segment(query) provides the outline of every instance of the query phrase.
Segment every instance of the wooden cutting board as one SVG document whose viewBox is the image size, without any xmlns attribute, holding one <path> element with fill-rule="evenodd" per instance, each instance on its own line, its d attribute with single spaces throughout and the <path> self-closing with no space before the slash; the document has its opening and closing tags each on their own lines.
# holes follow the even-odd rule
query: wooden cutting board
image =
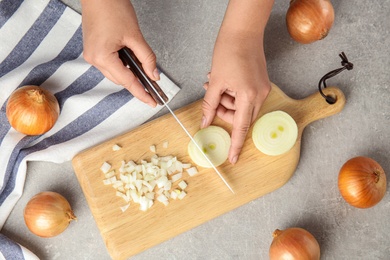
<svg viewBox="0 0 390 260">
<path fill-rule="evenodd" d="M 339 112 L 343 109 L 345 102 L 344 94 L 337 88 L 331 87 L 323 90 L 327 95 L 331 95 L 337 98 L 337 102 L 330 106 L 318 92 L 302 100 L 294 100 L 285 95 L 276 85 L 272 85 L 272 89 L 261 109 L 259 117 L 265 113 L 277 110 L 285 111 L 293 117 L 298 126 L 298 138 L 294 147 L 288 152 L 279 156 L 268 156 L 263 154 L 256 149 L 251 138 L 251 128 L 244 145 L 238 163 L 234 166 L 226 162 L 218 168 L 235 191 L 235 195 L 228 189 L 213 170 L 198 167 L 199 173 L 193 177 L 183 174 L 183 178 L 188 184 L 186 197 L 182 200 L 174 200 L 167 206 L 155 201 L 154 205 L 146 212 L 140 211 L 138 204 L 133 203 L 123 214 L 120 207 L 126 204 L 123 199 L 116 196 L 115 191 L 111 186 L 103 185 L 104 174 L 99 170 L 105 160 L 118 170 L 122 160 L 128 161 L 133 160 L 139 163 L 140 159 L 145 159 L 149 161 L 153 154 L 149 148 L 151 144 L 156 145 L 158 156 L 171 155 L 177 156 L 180 161 L 192 163 L 187 153 L 187 146 L 189 139 L 174 119 L 170 114 L 161 117 L 127 133 L 82 152 L 73 158 L 73 164 L 75 172 L 108 250 L 113 259 L 125 259 L 160 243 L 279 188 L 285 184 L 293 174 L 299 161 L 302 132 L 307 125 L 313 121 L 333 115 Z M 201 109 L 201 99 L 199 101 L 177 110 L 176 114 L 193 136 L 199 129 L 202 114 Z M 212 124 L 220 126 L 231 132 L 231 127 L 218 118 Z M 122 146 L 121 150 L 113 152 L 112 148 L 115 143 Z M 169 145 L 165 150 L 162 146 L 163 141 L 168 141 Z"/>
</svg>

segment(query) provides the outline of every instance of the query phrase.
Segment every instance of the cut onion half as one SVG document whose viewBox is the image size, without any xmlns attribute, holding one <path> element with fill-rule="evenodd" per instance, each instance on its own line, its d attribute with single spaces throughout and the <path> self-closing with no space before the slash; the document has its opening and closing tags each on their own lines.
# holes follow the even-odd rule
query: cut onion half
<svg viewBox="0 0 390 260">
<path fill-rule="evenodd" d="M 200 130 L 194 135 L 194 140 L 213 164 L 214 166 L 218 166 L 224 163 L 228 157 L 228 152 L 231 144 L 231 140 L 230 136 L 227 131 L 220 127 L 216 126 L 210 126 Z M 193 162 L 199 166 L 206 168 L 212 168 L 212 167 L 207 160 L 191 140 L 188 145 L 188 151 L 189 155 Z"/>
<path fill-rule="evenodd" d="M 255 122 L 252 133 L 252 139 L 257 149 L 266 155 L 275 156 L 283 154 L 289 151 L 293 147 L 296 142 L 298 135 L 298 128 L 296 123 L 292 117 L 287 113 L 283 111 L 278 110 L 278 111 L 269 112 L 261 117 Z"/>
</svg>

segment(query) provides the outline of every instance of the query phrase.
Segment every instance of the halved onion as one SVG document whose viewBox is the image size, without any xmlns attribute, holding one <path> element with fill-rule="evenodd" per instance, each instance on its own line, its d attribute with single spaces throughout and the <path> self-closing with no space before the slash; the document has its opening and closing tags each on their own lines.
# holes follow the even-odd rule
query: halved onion
<svg viewBox="0 0 390 260">
<path fill-rule="evenodd" d="M 228 152 L 231 144 L 231 140 L 230 136 L 227 131 L 222 128 L 218 126 L 210 126 L 200 130 L 194 135 L 194 140 L 213 164 L 214 166 L 218 166 L 224 163 L 228 157 Z M 212 167 L 207 160 L 191 140 L 188 145 L 188 151 L 189 155 L 193 162 L 199 166 L 206 168 L 212 168 Z"/>
<path fill-rule="evenodd" d="M 296 123 L 292 117 L 287 113 L 283 111 L 278 110 L 278 111 L 269 112 L 258 119 L 255 124 L 253 128 L 252 135 L 252 139 L 257 149 L 263 153 L 267 155 L 275 156 L 283 154 L 290 150 L 296 142 L 298 135 L 298 128 Z"/>
</svg>

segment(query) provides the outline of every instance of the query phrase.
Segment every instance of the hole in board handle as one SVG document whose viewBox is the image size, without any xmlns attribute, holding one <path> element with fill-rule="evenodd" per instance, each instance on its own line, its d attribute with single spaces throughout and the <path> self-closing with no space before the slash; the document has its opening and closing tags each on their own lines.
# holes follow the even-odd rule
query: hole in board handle
<svg viewBox="0 0 390 260">
<path fill-rule="evenodd" d="M 336 103 L 337 101 L 337 96 L 332 94 L 330 95 L 326 95 L 326 98 L 325 99 L 327 103 L 332 105 Z"/>
</svg>

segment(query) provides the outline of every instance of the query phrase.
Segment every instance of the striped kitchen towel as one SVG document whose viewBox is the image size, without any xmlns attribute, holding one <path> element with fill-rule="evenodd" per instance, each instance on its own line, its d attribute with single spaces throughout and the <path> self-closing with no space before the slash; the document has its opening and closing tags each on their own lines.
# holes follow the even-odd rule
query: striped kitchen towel
<svg viewBox="0 0 390 260">
<path fill-rule="evenodd" d="M 26 175 L 27 161 L 48 161 L 58 163 L 71 160 L 73 156 L 82 150 L 127 131 L 143 123 L 157 113 L 161 107 L 152 108 L 136 99 L 125 89 L 109 81 L 95 68 L 84 61 L 82 57 L 82 43 L 81 16 L 58 0 L 0 0 L 0 230 L 22 193 Z M 54 127 L 42 136 L 26 136 L 17 132 L 10 126 L 6 117 L 6 105 L 9 95 L 17 88 L 25 85 L 38 85 L 54 93 L 60 104 L 60 116 Z M 28 251 L 0 234 L 0 259 L 12 255 L 12 259 L 26 259 Z M 179 91 L 178 87 L 161 73 L 160 85 L 170 99 Z"/>
</svg>

